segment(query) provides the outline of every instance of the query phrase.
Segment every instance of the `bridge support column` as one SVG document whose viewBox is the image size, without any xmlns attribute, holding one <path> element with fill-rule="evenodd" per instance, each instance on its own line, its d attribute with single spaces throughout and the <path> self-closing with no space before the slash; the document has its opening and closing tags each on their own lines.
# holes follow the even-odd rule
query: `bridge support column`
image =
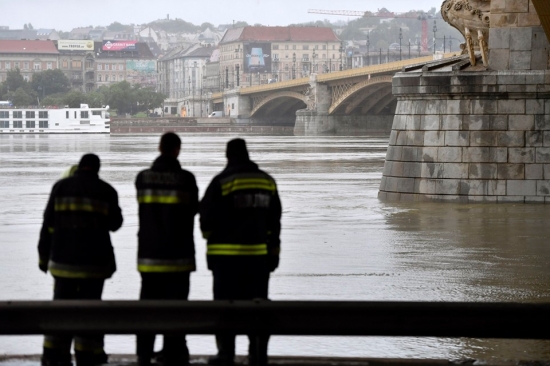
<svg viewBox="0 0 550 366">
<path fill-rule="evenodd" d="M 334 132 L 335 124 L 334 118 L 328 114 L 328 112 L 331 102 L 331 95 L 328 85 L 319 83 L 317 81 L 317 74 L 311 74 L 309 83 L 308 100 L 306 101 L 307 109 L 296 111 L 296 121 L 294 133 L 296 135 L 304 135 L 308 136 L 313 135 L 319 135 Z"/>
</svg>

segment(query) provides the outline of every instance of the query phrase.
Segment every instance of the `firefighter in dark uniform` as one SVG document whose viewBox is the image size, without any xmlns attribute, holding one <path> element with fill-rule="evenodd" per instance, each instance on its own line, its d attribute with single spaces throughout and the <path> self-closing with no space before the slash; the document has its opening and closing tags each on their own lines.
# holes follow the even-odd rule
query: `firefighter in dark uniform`
<svg viewBox="0 0 550 366">
<path fill-rule="evenodd" d="M 213 288 L 215 300 L 247 300 L 268 298 L 268 285 L 270 273 L 276 269 L 279 261 L 281 205 L 275 181 L 271 176 L 259 169 L 257 164 L 250 160 L 245 142 L 242 138 L 228 141 L 226 153 L 228 161 L 226 168 L 212 180 L 200 204 L 200 222 L 203 235 L 207 240 L 207 256 L 208 268 L 212 271 L 214 280 Z M 218 354 L 208 360 L 210 365 L 233 365 L 235 352 L 235 334 L 216 334 Z M 267 355 L 268 335 L 249 335 L 249 365 L 267 365 Z"/>
<path fill-rule="evenodd" d="M 135 183 L 139 205 L 138 267 L 142 280 L 140 300 L 188 300 L 190 273 L 195 270 L 194 231 L 194 217 L 198 210 L 198 189 L 194 175 L 181 167 L 177 158 L 180 152 L 181 140 L 175 133 L 169 132 L 161 137 L 159 149 L 161 154 L 154 162 L 151 168 L 139 173 Z M 163 350 L 160 357 L 165 365 L 180 365 L 188 363 L 189 353 L 186 344 L 185 335 L 165 335 Z M 149 365 L 153 356 L 155 336 L 154 334 L 137 335 L 137 355 L 139 365 Z"/>
<path fill-rule="evenodd" d="M 100 300 L 105 279 L 110 278 L 116 269 L 114 253 L 109 232 L 115 231 L 121 227 L 123 220 L 116 190 L 110 185 L 99 178 L 100 160 L 96 154 L 86 154 L 81 159 L 77 169 L 73 175 L 59 181 L 54 185 L 45 210 L 38 248 L 39 254 L 39 268 L 45 272 L 49 271 L 54 276 L 54 300 Z M 70 349 L 72 340 L 72 336 L 63 336 L 45 335 L 43 347 L 42 366 L 58 366 L 71 365 Z M 103 336 L 89 337 L 75 336 L 75 352 L 77 366 L 86 366 L 107 363 L 107 357 L 103 349 Z"/>
</svg>

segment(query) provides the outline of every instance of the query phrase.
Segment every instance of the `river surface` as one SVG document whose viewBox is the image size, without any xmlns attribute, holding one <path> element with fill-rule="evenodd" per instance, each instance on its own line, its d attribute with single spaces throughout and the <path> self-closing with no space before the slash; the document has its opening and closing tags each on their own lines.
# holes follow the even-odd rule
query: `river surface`
<svg viewBox="0 0 550 366">
<path fill-rule="evenodd" d="M 377 198 L 388 140 L 388 136 L 340 137 L 310 137 L 245 135 L 252 159 L 277 180 L 283 207 L 281 262 L 270 283 L 270 297 L 274 300 L 345 300 L 550 302 L 550 205 L 421 203 L 382 203 Z M 52 278 L 38 270 L 37 244 L 43 211 L 52 185 L 71 164 L 76 164 L 83 153 L 96 152 L 102 160 L 101 177 L 117 188 L 124 217 L 123 227 L 112 235 L 119 270 L 105 284 L 104 299 L 137 299 L 140 285 L 136 264 L 137 203 L 133 183 L 137 173 L 150 165 L 157 155 L 158 136 L 96 136 L 92 135 L 26 136 L 0 135 L 0 144 L 0 300 L 46 300 L 52 297 Z M 276 337 L 270 343 L 270 355 L 291 355 L 465 359 L 550 359 L 550 343 L 542 341 L 369 337 Z M 236 135 L 184 134 L 180 159 L 182 166 L 196 175 L 201 196 L 214 175 L 225 166 L 225 143 Z M 190 300 L 212 300 L 212 279 L 205 262 L 205 242 L 195 229 L 198 270 L 192 274 Z M 37 354 L 41 352 L 41 336 L 0 336 L 0 354 Z M 107 353 L 134 353 L 134 336 L 106 336 Z M 191 354 L 215 354 L 214 336 L 188 336 Z M 246 354 L 247 339 L 238 336 L 238 354 Z"/>
</svg>

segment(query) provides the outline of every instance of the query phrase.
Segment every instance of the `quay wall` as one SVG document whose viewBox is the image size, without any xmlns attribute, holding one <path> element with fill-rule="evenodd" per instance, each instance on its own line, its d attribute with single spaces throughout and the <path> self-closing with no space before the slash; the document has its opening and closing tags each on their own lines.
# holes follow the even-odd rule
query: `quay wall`
<svg viewBox="0 0 550 366">
<path fill-rule="evenodd" d="M 393 80 L 393 92 L 398 99 L 378 198 L 385 200 L 478 202 L 505 202 L 550 203 L 550 71 L 515 70 L 510 71 L 398 73 Z"/>
<path fill-rule="evenodd" d="M 296 114 L 296 123 L 294 129 L 294 134 L 304 136 L 327 135 L 365 135 L 371 133 L 390 133 L 393 119 L 393 115 L 331 115 L 314 111 L 304 110 L 299 110 Z"/>
<path fill-rule="evenodd" d="M 231 118 L 216 118 L 215 120 L 210 118 L 187 118 L 175 117 L 173 118 L 147 118 L 113 119 L 111 122 L 110 134 L 161 134 L 165 132 L 192 133 L 208 132 L 219 133 L 264 133 L 292 135 L 294 127 L 286 125 L 270 125 L 239 123 Z"/>
</svg>

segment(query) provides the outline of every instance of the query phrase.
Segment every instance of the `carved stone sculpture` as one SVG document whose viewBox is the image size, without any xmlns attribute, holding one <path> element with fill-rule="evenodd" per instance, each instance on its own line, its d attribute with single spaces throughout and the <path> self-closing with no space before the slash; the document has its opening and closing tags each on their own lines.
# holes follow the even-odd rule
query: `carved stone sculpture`
<svg viewBox="0 0 550 366">
<path fill-rule="evenodd" d="M 488 41 L 490 21 L 490 0 L 445 0 L 442 5 L 441 12 L 444 20 L 452 26 L 459 30 L 466 39 L 466 43 L 461 45 L 463 52 L 469 54 L 471 64 L 475 66 L 476 62 L 475 51 L 480 52 L 482 57 L 483 63 L 486 67 L 488 64 Z"/>
</svg>

